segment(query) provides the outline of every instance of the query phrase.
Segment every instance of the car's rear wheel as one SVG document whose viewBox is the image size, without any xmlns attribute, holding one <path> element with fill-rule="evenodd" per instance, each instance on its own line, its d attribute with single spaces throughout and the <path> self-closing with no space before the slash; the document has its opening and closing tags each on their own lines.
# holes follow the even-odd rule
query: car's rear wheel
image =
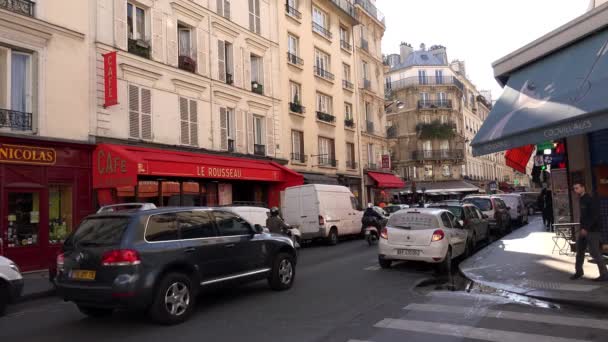
<svg viewBox="0 0 608 342">
<path fill-rule="evenodd" d="M 383 269 L 387 269 L 391 268 L 392 264 L 392 260 L 386 259 L 379 257 L 378 262 L 379 260 L 379 264 Z"/>
<path fill-rule="evenodd" d="M 333 227 L 330 231 L 328 237 L 328 243 L 333 246 L 338 244 L 338 233 L 337 228 Z"/>
<path fill-rule="evenodd" d="M 110 308 L 100 308 L 77 304 L 78 310 L 83 314 L 90 317 L 97 318 L 106 317 L 112 315 L 112 314 L 114 310 Z"/>
<path fill-rule="evenodd" d="M 286 253 L 279 253 L 275 258 L 270 276 L 268 279 L 269 285 L 273 290 L 280 291 L 286 290 L 292 287 L 294 280 L 295 280 L 296 270 L 294 259 L 290 254 Z"/>
<path fill-rule="evenodd" d="M 193 291 L 193 284 L 191 279 L 187 275 L 180 273 L 167 273 L 161 280 L 155 294 L 154 300 L 149 310 L 149 314 L 155 322 L 168 325 L 181 323 L 188 319 L 192 312 L 194 307 L 196 298 Z"/>
<path fill-rule="evenodd" d="M 451 274 L 452 258 L 452 253 L 451 248 L 448 248 L 448 249 L 445 256 L 443 261 L 438 265 L 438 269 L 439 273 L 443 275 L 447 275 Z"/>
</svg>

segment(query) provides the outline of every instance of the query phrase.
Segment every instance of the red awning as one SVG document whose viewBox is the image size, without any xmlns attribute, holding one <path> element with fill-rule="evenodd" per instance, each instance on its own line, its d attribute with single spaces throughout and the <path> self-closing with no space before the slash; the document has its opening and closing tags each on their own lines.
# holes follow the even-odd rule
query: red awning
<svg viewBox="0 0 608 342">
<path fill-rule="evenodd" d="M 526 168 L 534 149 L 534 145 L 527 145 L 514 149 L 508 150 L 505 154 L 506 165 L 524 174 L 526 173 Z"/>
<path fill-rule="evenodd" d="M 375 172 L 370 172 L 366 173 L 377 183 L 377 188 L 404 188 L 406 183 L 396 176 L 392 174 L 383 173 Z"/>
</svg>

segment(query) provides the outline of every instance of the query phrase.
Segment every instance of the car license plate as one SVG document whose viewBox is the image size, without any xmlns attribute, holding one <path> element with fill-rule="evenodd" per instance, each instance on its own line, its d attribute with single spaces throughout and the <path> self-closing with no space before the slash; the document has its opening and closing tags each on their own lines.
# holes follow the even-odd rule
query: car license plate
<svg viewBox="0 0 608 342">
<path fill-rule="evenodd" d="M 94 280 L 96 275 L 96 271 L 88 270 L 72 270 L 70 273 L 70 277 L 71 279 L 82 280 Z"/>
<path fill-rule="evenodd" d="M 417 256 L 421 255 L 420 254 L 420 250 L 406 249 L 397 249 L 397 255 Z"/>
</svg>

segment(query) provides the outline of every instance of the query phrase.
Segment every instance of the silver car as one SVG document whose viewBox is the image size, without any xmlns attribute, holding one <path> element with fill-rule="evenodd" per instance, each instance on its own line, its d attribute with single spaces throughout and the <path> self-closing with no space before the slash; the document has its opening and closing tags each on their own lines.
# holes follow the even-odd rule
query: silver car
<svg viewBox="0 0 608 342">
<path fill-rule="evenodd" d="M 22 275 L 17 265 L 9 259 L 8 259 L 0 255 L 0 315 L 1 317 L 4 313 L 8 304 L 15 301 L 20 297 L 24 284 Z"/>
</svg>

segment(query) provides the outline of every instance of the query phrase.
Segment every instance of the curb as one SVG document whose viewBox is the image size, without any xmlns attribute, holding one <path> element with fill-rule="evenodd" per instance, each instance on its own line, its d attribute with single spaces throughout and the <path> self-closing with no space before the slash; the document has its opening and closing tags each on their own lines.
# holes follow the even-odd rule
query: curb
<svg viewBox="0 0 608 342">
<path fill-rule="evenodd" d="M 45 291 L 32 293 L 28 294 L 22 295 L 17 299 L 15 303 L 21 303 L 43 298 L 52 297 L 56 295 L 56 290 L 54 287 L 50 289 Z"/>
</svg>

